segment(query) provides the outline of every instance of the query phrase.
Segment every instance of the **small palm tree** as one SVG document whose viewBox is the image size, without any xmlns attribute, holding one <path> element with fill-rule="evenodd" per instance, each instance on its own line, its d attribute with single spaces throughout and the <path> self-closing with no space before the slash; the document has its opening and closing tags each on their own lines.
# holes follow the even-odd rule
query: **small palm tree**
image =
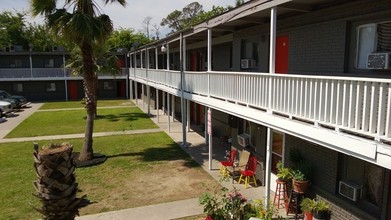
<svg viewBox="0 0 391 220">
<path fill-rule="evenodd" d="M 57 8 L 57 3 L 64 1 L 50 0 L 31 0 L 32 15 L 44 15 L 49 28 L 56 33 L 63 36 L 66 41 L 76 45 L 80 49 L 83 60 L 82 66 L 82 70 L 84 74 L 83 81 L 83 85 L 85 96 L 85 106 L 87 115 L 84 142 L 83 147 L 80 153 L 79 160 L 84 161 L 92 159 L 93 155 L 93 151 L 92 140 L 97 94 L 96 90 L 98 82 L 94 69 L 93 45 L 104 44 L 114 29 L 112 23 L 108 15 L 101 14 L 98 7 L 93 0 L 65 0 L 63 8 Z M 117 2 L 123 6 L 126 4 L 126 0 L 102 0 L 105 4 Z"/>
</svg>

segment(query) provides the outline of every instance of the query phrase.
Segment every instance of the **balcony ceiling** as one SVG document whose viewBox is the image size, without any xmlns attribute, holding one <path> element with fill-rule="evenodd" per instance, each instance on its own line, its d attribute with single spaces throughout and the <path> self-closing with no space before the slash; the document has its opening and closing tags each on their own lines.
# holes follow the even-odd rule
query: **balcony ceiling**
<svg viewBox="0 0 391 220">
<path fill-rule="evenodd" d="M 209 20 L 196 25 L 192 28 L 181 32 L 186 38 L 186 43 L 191 44 L 207 40 L 207 29 L 212 27 L 213 33 L 213 38 L 222 36 L 241 30 L 252 27 L 255 25 L 261 25 L 270 23 L 270 8 L 277 7 L 277 16 L 279 20 L 287 17 L 294 16 L 334 6 L 349 2 L 349 0 L 253 0 L 213 18 Z M 179 47 L 179 33 L 174 33 L 174 34 L 160 41 L 160 44 L 165 41 L 170 42 L 170 48 L 174 48 Z M 156 41 L 152 44 L 156 45 Z"/>
</svg>

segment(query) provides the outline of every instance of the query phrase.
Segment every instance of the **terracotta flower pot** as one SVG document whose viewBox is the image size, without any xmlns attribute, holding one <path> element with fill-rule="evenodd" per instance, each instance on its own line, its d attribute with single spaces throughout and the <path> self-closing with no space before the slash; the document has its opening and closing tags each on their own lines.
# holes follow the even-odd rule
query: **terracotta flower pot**
<svg viewBox="0 0 391 220">
<path fill-rule="evenodd" d="M 310 212 L 304 211 L 303 215 L 304 213 L 304 220 L 313 220 L 313 214 Z"/>
<path fill-rule="evenodd" d="M 301 181 L 292 179 L 293 192 L 294 191 L 298 193 L 304 194 L 307 190 L 309 185 L 309 182 L 307 181 Z"/>
</svg>

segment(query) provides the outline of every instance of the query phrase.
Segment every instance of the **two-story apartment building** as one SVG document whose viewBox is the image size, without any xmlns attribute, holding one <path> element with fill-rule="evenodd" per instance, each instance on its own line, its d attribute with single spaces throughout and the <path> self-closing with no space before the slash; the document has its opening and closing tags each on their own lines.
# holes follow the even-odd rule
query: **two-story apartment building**
<svg viewBox="0 0 391 220">
<path fill-rule="evenodd" d="M 252 0 L 223 14 L 130 52 L 130 93 L 132 98 L 142 98 L 150 107 L 162 109 L 172 112 L 185 124 L 211 125 L 213 136 L 221 136 L 230 131 L 233 146 L 239 149 L 247 148 L 264 164 L 265 178 L 257 176 L 266 188 L 266 198 L 269 190 L 274 190 L 277 162 L 281 161 L 288 167 L 292 165 L 291 152 L 299 152 L 310 165 L 312 170 L 310 194 L 331 203 L 331 219 L 391 219 L 391 71 L 390 67 L 391 39 L 391 1 L 385 0 L 310 0 Z M 187 129 L 183 127 L 183 138 L 185 143 Z"/>
<path fill-rule="evenodd" d="M 53 47 L 52 52 L 41 52 L 31 51 L 21 46 L 5 46 L 0 52 L 0 90 L 5 90 L 12 94 L 23 95 L 30 101 L 79 100 L 83 99 L 84 95 L 83 87 L 83 76 L 79 76 L 72 74 L 72 69 L 65 66 L 70 57 L 70 53 L 66 51 L 61 47 Z M 105 73 L 98 73 L 99 85 L 99 98 L 111 98 L 116 97 L 123 98 L 128 97 L 128 79 L 127 81 L 128 66 L 126 54 L 118 51 L 117 55 L 119 59 L 118 63 L 122 71 L 116 75 Z"/>
</svg>

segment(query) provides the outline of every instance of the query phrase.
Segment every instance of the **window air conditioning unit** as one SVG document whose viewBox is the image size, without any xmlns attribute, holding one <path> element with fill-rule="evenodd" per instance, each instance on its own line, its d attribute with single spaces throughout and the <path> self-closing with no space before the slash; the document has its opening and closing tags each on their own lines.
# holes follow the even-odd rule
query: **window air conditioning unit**
<svg viewBox="0 0 391 220">
<path fill-rule="evenodd" d="M 241 62 L 241 68 L 246 69 L 256 67 L 256 61 L 253 59 L 242 59 Z"/>
<path fill-rule="evenodd" d="M 361 189 L 362 187 L 358 185 L 344 181 L 340 181 L 339 184 L 339 194 L 353 201 L 356 201 L 361 198 Z"/>
<path fill-rule="evenodd" d="M 368 54 L 367 64 L 367 68 L 370 69 L 389 69 L 390 67 L 390 53 L 370 53 L 372 54 Z"/>
<path fill-rule="evenodd" d="M 249 135 L 248 135 L 244 133 L 242 134 L 237 136 L 238 142 L 239 145 L 243 147 L 247 147 L 245 146 L 249 145 L 249 137 L 250 139 Z"/>
</svg>

